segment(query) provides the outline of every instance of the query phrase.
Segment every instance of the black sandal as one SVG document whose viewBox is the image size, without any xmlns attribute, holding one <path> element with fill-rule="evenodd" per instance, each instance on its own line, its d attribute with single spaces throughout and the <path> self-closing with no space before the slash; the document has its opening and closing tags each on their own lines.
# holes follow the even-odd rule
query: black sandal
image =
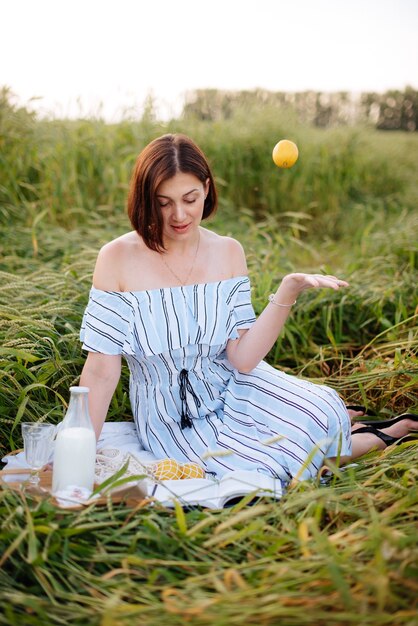
<svg viewBox="0 0 418 626">
<path fill-rule="evenodd" d="M 404 413 L 393 418 L 386 420 L 356 420 L 355 423 L 358 424 L 363 424 L 367 426 L 370 426 L 382 428 L 388 427 L 404 419 L 409 419 L 418 423 L 418 414 L 410 413 Z"/>
<path fill-rule="evenodd" d="M 379 438 L 388 446 L 395 444 L 398 445 L 407 441 L 415 440 L 418 441 L 418 431 L 416 434 L 410 433 L 401 437 L 394 437 L 387 434 L 372 426 L 365 426 L 363 427 L 352 431 L 352 435 L 364 433 L 371 433 Z"/>
</svg>

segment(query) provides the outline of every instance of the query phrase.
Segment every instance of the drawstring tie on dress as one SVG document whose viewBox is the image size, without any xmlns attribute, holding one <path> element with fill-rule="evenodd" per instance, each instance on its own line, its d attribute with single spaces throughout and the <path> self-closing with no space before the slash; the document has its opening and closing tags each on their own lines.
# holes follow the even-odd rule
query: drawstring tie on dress
<svg viewBox="0 0 418 626">
<path fill-rule="evenodd" d="M 201 403 L 198 397 L 194 391 L 189 379 L 188 375 L 188 371 L 186 369 L 182 369 L 179 375 L 180 393 L 180 397 L 182 405 L 181 420 L 181 429 L 185 429 L 187 427 L 192 428 L 192 415 L 189 408 L 187 401 L 187 390 L 192 396 L 196 403 L 197 407 L 200 407 Z"/>
</svg>

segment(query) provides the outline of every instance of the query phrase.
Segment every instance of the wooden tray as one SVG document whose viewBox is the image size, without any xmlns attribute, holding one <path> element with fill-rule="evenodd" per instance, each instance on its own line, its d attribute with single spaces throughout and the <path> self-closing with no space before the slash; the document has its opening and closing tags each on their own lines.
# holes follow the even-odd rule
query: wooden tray
<svg viewBox="0 0 418 626">
<path fill-rule="evenodd" d="M 51 495 L 52 483 L 52 469 L 45 468 L 39 472 L 40 482 L 36 485 L 29 484 L 30 470 L 24 468 L 8 469 L 0 470 L 0 488 L 9 488 L 15 491 L 22 492 L 39 500 L 48 498 L 53 504 L 59 508 L 68 509 L 82 509 L 93 504 L 100 505 L 107 504 L 109 500 L 113 503 L 117 503 L 124 502 L 127 506 L 134 507 L 147 504 L 150 501 L 147 496 L 145 487 L 139 482 L 123 485 L 122 487 L 116 488 L 99 497 L 82 502 L 75 500 L 65 505 L 57 501 L 55 497 Z"/>
</svg>

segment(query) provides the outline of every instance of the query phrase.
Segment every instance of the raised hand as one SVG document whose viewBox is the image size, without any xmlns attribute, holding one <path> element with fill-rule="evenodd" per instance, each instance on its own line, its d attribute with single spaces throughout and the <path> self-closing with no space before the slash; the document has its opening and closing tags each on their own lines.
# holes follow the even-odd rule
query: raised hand
<svg viewBox="0 0 418 626">
<path fill-rule="evenodd" d="M 304 290 L 314 288 L 331 288 L 337 290 L 341 287 L 347 287 L 349 283 L 332 275 L 296 273 L 292 273 L 285 276 L 282 281 L 282 285 L 288 289 L 294 291 L 295 297 Z"/>
<path fill-rule="evenodd" d="M 271 295 L 269 301 L 275 305 L 286 308 L 295 304 L 298 297 L 301 292 L 307 289 L 326 288 L 330 288 L 337 290 L 341 287 L 349 286 L 347 282 L 331 275 L 296 273 L 291 273 L 284 277 L 276 293 Z"/>
</svg>

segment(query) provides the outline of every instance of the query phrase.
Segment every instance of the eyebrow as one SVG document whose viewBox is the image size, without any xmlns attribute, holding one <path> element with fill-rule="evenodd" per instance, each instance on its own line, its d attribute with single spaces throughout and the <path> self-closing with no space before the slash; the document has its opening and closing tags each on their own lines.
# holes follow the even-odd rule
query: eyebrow
<svg viewBox="0 0 418 626">
<path fill-rule="evenodd" d="M 199 191 L 198 187 L 185 193 L 182 197 L 184 197 L 194 192 Z M 159 197 L 166 198 L 170 199 L 170 197 L 162 194 L 156 194 L 158 198 Z"/>
</svg>

